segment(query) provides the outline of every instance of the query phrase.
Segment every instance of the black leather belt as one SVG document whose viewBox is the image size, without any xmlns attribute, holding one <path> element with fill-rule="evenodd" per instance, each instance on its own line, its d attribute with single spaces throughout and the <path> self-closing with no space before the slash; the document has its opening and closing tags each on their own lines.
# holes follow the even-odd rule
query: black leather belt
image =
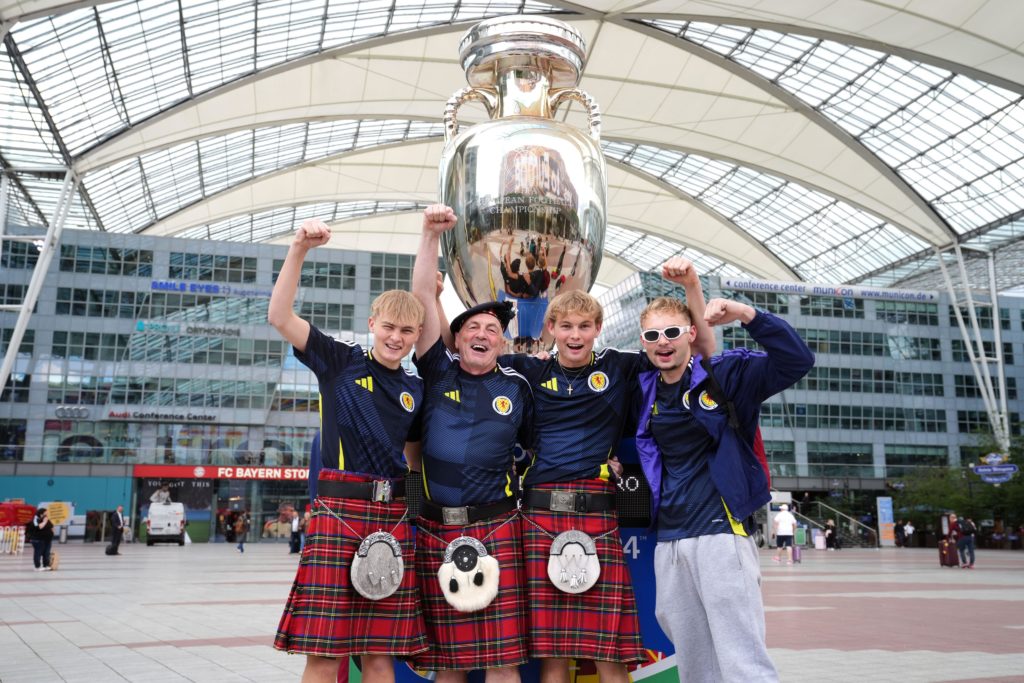
<svg viewBox="0 0 1024 683">
<path fill-rule="evenodd" d="M 615 498 L 613 494 L 597 493 L 583 493 L 553 489 L 531 489 L 526 492 L 523 503 L 527 507 L 545 509 L 552 511 L 571 512 L 582 513 L 615 510 Z"/>
<path fill-rule="evenodd" d="M 421 502 L 419 514 L 426 519 L 448 525 L 465 525 L 488 519 L 515 509 L 517 506 L 515 497 L 509 497 L 493 503 L 474 506 L 454 507 L 444 507 L 425 499 Z"/>
<path fill-rule="evenodd" d="M 405 498 L 405 479 L 391 480 L 384 479 L 367 482 L 339 481 L 335 480 L 318 480 L 317 485 L 317 495 L 325 497 L 359 499 L 387 503 L 399 498 Z"/>
</svg>

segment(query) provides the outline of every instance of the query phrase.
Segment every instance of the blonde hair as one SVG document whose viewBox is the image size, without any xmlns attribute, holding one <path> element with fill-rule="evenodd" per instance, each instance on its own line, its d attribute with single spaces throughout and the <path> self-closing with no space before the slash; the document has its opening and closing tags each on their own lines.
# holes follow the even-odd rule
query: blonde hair
<svg viewBox="0 0 1024 683">
<path fill-rule="evenodd" d="M 385 318 L 396 324 L 408 324 L 423 325 L 426 313 L 424 308 L 417 298 L 407 291 L 399 290 L 388 290 L 379 295 L 373 302 L 371 306 L 371 315 L 376 321 Z"/>
<path fill-rule="evenodd" d="M 692 322 L 692 316 L 686 304 L 682 301 L 676 298 L 663 296 L 656 298 L 649 302 L 640 315 L 640 325 L 643 326 L 645 319 L 652 314 L 658 314 L 681 315 L 688 322 Z"/>
<path fill-rule="evenodd" d="M 559 318 L 573 314 L 578 314 L 584 317 L 592 317 L 596 325 L 601 325 L 603 321 L 603 308 L 596 298 L 581 290 L 570 290 L 557 295 L 550 301 L 545 316 L 545 324 L 555 324 Z"/>
</svg>

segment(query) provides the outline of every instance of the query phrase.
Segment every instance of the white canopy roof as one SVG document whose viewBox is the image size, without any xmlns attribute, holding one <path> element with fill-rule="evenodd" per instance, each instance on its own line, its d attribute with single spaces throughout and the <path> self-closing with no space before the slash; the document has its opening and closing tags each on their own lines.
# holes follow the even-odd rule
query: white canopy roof
<svg viewBox="0 0 1024 683">
<path fill-rule="evenodd" d="M 600 281 L 611 286 L 634 268 L 651 269 L 672 254 L 685 253 L 705 271 L 794 280 L 897 284 L 932 269 L 936 250 L 958 243 L 997 249 L 1017 241 L 1024 226 L 1024 34 L 1024 3 L 977 0 L 955 2 L 755 0 L 553 3 L 499 1 L 474 3 L 310 0 L 60 2 L 0 0 L 0 164 L 11 180 L 8 221 L 42 225 L 51 219 L 64 166 L 73 168 L 82 184 L 68 227 L 242 240 L 280 240 L 304 217 L 319 215 L 339 224 L 333 245 L 413 253 L 417 240 L 419 207 L 435 199 L 444 101 L 465 83 L 456 45 L 466 29 L 484 17 L 513 13 L 555 13 L 581 30 L 589 50 L 581 84 L 602 106 L 604 151 L 609 162 L 609 231 Z M 999 285 L 1021 284 L 1020 249 L 1006 249 Z M 459 115 L 464 126 L 487 118 L 483 108 L 467 104 Z M 567 120 L 583 125 L 578 106 Z"/>
</svg>

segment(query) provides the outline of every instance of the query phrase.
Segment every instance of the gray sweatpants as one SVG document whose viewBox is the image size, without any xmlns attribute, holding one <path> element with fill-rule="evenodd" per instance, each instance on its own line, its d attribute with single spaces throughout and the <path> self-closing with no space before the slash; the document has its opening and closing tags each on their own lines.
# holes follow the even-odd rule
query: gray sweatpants
<svg viewBox="0 0 1024 683">
<path fill-rule="evenodd" d="M 654 560 L 656 583 L 656 619 L 675 648 L 680 680 L 685 683 L 754 682 L 778 682 L 778 675 L 766 649 L 764 612 L 760 587 L 760 572 L 756 546 L 752 538 L 725 534 L 705 536 L 657 543 Z"/>
</svg>

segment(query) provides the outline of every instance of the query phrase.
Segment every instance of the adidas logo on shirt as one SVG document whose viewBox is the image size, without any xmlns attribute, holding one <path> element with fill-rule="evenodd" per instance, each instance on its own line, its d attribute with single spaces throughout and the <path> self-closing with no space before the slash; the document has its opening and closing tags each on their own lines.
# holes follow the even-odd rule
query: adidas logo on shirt
<svg viewBox="0 0 1024 683">
<path fill-rule="evenodd" d="M 445 397 L 457 403 L 461 402 L 459 390 L 454 390 L 452 391 L 448 391 L 444 393 Z"/>
<path fill-rule="evenodd" d="M 355 383 L 371 392 L 373 391 L 373 380 L 372 376 L 367 376 L 355 380 Z"/>
</svg>

